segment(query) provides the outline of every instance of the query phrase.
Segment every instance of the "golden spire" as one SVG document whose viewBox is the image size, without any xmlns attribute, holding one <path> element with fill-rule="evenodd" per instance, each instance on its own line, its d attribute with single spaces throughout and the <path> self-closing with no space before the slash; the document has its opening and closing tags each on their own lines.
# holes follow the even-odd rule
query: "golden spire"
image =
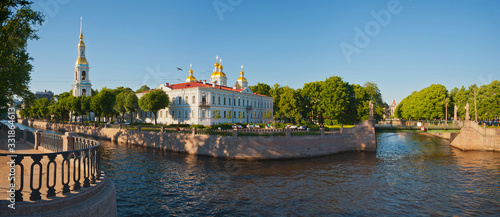
<svg viewBox="0 0 500 217">
<path fill-rule="evenodd" d="M 83 39 L 82 28 L 82 18 L 81 16 L 80 23 L 80 37 L 78 37 L 82 40 Z"/>
</svg>

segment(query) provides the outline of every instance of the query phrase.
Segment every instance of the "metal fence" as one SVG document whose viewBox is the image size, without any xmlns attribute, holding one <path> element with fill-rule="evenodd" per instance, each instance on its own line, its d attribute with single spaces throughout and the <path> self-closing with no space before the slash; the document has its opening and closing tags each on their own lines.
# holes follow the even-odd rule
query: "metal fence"
<svg viewBox="0 0 500 217">
<path fill-rule="evenodd" d="M 26 140 L 31 143 L 34 144 L 35 142 L 35 137 L 34 132 L 28 131 L 27 130 L 27 135 Z"/>
<path fill-rule="evenodd" d="M 63 151 L 63 139 L 60 135 L 44 133 L 40 133 L 40 147 L 42 147 L 48 150 L 55 152 L 59 152 Z"/>
<path fill-rule="evenodd" d="M 78 138 L 78 147 L 87 146 L 88 147 L 70 151 L 39 154 L 18 154 L 14 155 L 4 154 L 0 154 L 0 157 L 6 156 L 15 162 L 15 179 L 10 180 L 11 185 L 15 185 L 15 198 L 17 203 L 25 200 L 24 195 L 27 191 L 30 196 L 28 200 L 35 201 L 41 200 L 42 196 L 50 198 L 60 194 L 64 195 L 81 189 L 91 187 L 91 184 L 95 184 L 97 180 L 101 179 L 100 160 L 100 142 L 90 139 L 82 138 Z M 50 146 L 57 147 L 60 140 L 56 138 L 45 136 L 45 142 L 50 143 Z M 55 135 L 55 137 L 61 137 L 61 135 Z M 29 180 L 29 185 L 26 184 Z M 29 190 L 24 189 L 29 187 Z"/>
</svg>

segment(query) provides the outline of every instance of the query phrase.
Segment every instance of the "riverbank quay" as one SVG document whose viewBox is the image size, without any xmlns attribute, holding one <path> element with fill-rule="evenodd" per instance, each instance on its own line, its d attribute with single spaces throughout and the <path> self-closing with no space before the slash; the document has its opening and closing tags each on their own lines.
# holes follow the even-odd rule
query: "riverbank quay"
<svg viewBox="0 0 500 217">
<path fill-rule="evenodd" d="M 229 159 L 252 160 L 285 159 L 306 158 L 329 155 L 338 153 L 363 151 L 368 152 L 375 152 L 377 148 L 375 129 L 372 121 L 364 121 L 352 128 L 347 128 L 337 133 L 326 133 L 322 131 L 316 135 L 303 135 L 286 130 L 275 134 L 260 134 L 256 133 L 249 136 L 236 129 L 229 132 L 224 132 L 219 135 L 213 135 L 217 133 L 199 130 L 172 132 L 163 130 L 157 131 L 129 130 L 125 129 L 84 126 L 38 121 L 18 120 L 22 124 L 41 129 L 76 132 L 80 135 L 94 138 L 110 140 L 114 142 L 144 146 L 164 150 Z"/>
<path fill-rule="evenodd" d="M 473 150 L 490 151 L 500 151 L 500 129 L 496 128 L 488 128 L 480 126 L 476 123 L 472 121 L 466 121 L 460 132 L 457 137 L 453 139 L 450 144 L 453 147 L 458 148 L 465 151 Z"/>
<path fill-rule="evenodd" d="M 117 216 L 115 189 L 113 182 L 99 169 L 99 151 L 100 145 L 99 141 L 60 135 L 48 135 L 26 131 L 22 133 L 21 139 L 17 141 L 13 152 L 9 151 L 7 142 L 6 125 L 2 125 L 0 133 L 0 216 Z M 35 144 L 28 141 L 26 132 L 34 134 Z M 61 145 L 62 151 L 55 152 L 49 150 Z"/>
</svg>

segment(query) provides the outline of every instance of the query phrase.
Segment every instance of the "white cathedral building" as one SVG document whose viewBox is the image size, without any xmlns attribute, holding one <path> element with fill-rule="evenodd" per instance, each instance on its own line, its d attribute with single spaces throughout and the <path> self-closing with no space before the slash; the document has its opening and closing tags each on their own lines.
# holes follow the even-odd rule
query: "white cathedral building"
<svg viewBox="0 0 500 217">
<path fill-rule="evenodd" d="M 232 87 L 227 87 L 227 77 L 223 70 L 222 61 L 217 57 L 213 72 L 210 78 L 209 82 L 198 80 L 194 77 L 192 67 L 189 71 L 189 75 L 186 79 L 184 83 L 172 84 L 167 83 L 159 85 L 156 89 L 161 89 L 170 97 L 170 106 L 159 111 L 157 115 L 157 120 L 158 124 L 193 124 L 212 125 L 222 123 L 234 123 L 238 122 L 253 123 L 263 123 L 272 121 L 273 107 L 273 98 L 258 94 L 252 92 L 248 86 L 248 82 L 244 75 L 243 66 L 236 84 Z M 147 112 L 139 110 L 137 118 L 140 122 L 149 123 L 154 123 L 154 116 L 152 112 Z M 136 94 L 139 98 L 150 91 L 147 91 Z"/>
</svg>

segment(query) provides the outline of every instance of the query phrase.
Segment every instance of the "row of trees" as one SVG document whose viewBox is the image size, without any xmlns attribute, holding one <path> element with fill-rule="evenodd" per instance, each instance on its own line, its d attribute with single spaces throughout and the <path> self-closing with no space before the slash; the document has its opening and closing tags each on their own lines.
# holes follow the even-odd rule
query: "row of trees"
<svg viewBox="0 0 500 217">
<path fill-rule="evenodd" d="M 466 118 L 466 104 L 469 103 L 469 111 L 470 117 L 474 117 L 475 111 L 475 107 L 477 106 L 478 119 L 486 120 L 495 118 L 500 116 L 500 81 L 494 80 L 489 84 L 483 85 L 479 87 L 474 84 L 467 88 L 463 86 L 459 89 L 455 87 L 450 92 L 442 85 L 438 84 L 434 84 L 417 92 L 417 91 L 408 96 L 400 102 L 395 111 L 395 116 L 398 118 L 419 120 L 422 119 L 430 120 L 437 119 L 443 119 L 447 113 L 447 119 L 452 118 L 454 114 L 454 106 L 457 106 L 457 116 L 463 120 Z"/>
<path fill-rule="evenodd" d="M 350 84 L 337 76 L 333 76 L 323 81 L 319 81 L 307 83 L 301 88 L 296 90 L 287 86 L 283 86 L 276 84 L 272 87 L 266 84 L 260 83 L 254 86 L 250 86 L 252 92 L 273 97 L 274 101 L 273 107 L 274 111 L 274 117 L 287 122 L 294 122 L 299 123 L 304 122 L 314 122 L 332 124 L 354 124 L 369 118 L 369 102 L 372 101 L 374 108 L 374 118 L 377 120 L 382 120 L 387 111 L 388 104 L 384 103 L 380 91 L 375 83 L 367 82 L 362 86 L 357 84 Z"/>
<path fill-rule="evenodd" d="M 67 92 L 54 96 L 53 100 L 41 99 L 35 100 L 31 97 L 25 98 L 25 108 L 20 110 L 20 115 L 24 117 L 39 118 L 61 120 L 75 120 L 78 116 L 82 122 L 85 116 L 89 118 L 92 111 L 100 123 L 101 117 L 113 121 L 113 117 L 120 116 L 122 117 L 120 121 L 123 122 L 126 114 L 130 114 L 132 118 L 140 108 L 145 111 L 152 111 L 155 115 L 155 125 L 156 123 L 156 114 L 158 110 L 168 107 L 169 103 L 169 97 L 162 90 L 154 90 L 147 93 L 139 100 L 136 94 L 129 88 L 119 87 L 115 89 L 109 89 L 105 87 L 99 91 L 92 90 L 92 96 L 84 96 L 74 97 L 71 92 Z M 141 92 L 145 89 L 149 90 L 146 85 L 137 90 Z M 131 117 L 131 122 L 133 121 Z"/>
</svg>

